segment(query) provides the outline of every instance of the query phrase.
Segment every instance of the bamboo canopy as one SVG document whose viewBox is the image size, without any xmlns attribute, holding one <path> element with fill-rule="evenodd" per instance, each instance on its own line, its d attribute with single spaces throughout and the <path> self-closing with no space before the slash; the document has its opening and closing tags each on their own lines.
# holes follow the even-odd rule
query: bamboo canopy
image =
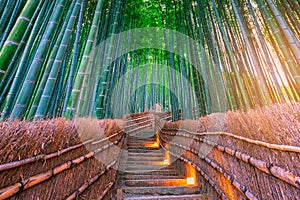
<svg viewBox="0 0 300 200">
<path fill-rule="evenodd" d="M 120 118 L 127 113 L 142 112 L 153 109 L 159 102 L 162 111 L 171 109 L 173 121 L 179 119 L 180 109 L 182 118 L 197 118 L 211 113 L 231 110 L 252 108 L 278 103 L 298 101 L 300 97 L 300 6 L 298 1 L 268 0 L 227 0 L 223 1 L 193 0 L 169 0 L 162 2 L 154 0 L 114 0 L 110 1 L 96 0 L 75 0 L 10 1 L 2 0 L 0 7 L 0 104 L 1 118 L 36 120 L 59 117 L 73 118 L 88 116 L 98 118 Z"/>
</svg>

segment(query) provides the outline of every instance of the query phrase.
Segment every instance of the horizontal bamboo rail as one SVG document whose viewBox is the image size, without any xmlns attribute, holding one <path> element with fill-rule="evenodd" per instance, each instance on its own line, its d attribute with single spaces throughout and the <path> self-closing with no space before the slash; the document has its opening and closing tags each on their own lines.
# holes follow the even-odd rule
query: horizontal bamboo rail
<svg viewBox="0 0 300 200">
<path fill-rule="evenodd" d="M 145 116 L 136 118 L 132 117 L 127 117 L 132 119 L 129 120 L 125 120 L 126 123 L 136 121 L 143 119 L 149 118 L 152 116 L 148 114 Z"/>
<path fill-rule="evenodd" d="M 81 194 L 90 186 L 94 183 L 103 175 L 109 171 L 114 165 L 118 164 L 120 164 L 116 161 L 120 159 L 120 153 L 118 156 L 118 159 L 115 160 L 108 165 L 107 164 L 106 168 L 96 175 L 90 179 L 84 184 L 80 187 L 67 198 L 66 199 L 66 200 L 70 200 L 75 199 Z M 110 182 L 108 186 L 102 193 L 100 198 L 98 199 L 102 199 L 112 187 L 114 185 L 115 181 L 114 182 Z M 115 133 L 114 135 L 116 135 Z"/>
<path fill-rule="evenodd" d="M 118 131 L 118 132 L 110 136 L 98 141 L 94 141 L 90 144 L 94 145 L 102 143 L 107 141 L 117 136 L 121 133 L 123 134 L 123 131 Z"/>
<path fill-rule="evenodd" d="M 243 193 L 249 200 L 257 200 L 257 199 L 254 194 L 247 190 L 245 186 L 242 185 L 237 181 L 225 170 L 218 164 L 212 160 L 204 156 L 197 152 L 197 150 L 187 147 L 183 145 L 168 141 L 167 141 L 162 137 L 160 133 L 158 134 L 160 139 L 163 143 L 167 143 L 178 147 L 183 149 L 189 151 L 197 156 L 203 160 L 207 163 L 214 169 L 222 174 L 225 178 L 229 180 L 234 187 L 239 191 Z M 169 150 L 164 147 L 162 147 L 166 150 L 171 153 Z M 191 165 L 192 165 L 192 162 L 191 161 L 187 162 Z"/>
<path fill-rule="evenodd" d="M 125 125 L 125 129 L 128 128 L 142 124 L 147 123 L 151 123 L 151 121 L 144 121 L 136 123 L 126 126 Z"/>
<path fill-rule="evenodd" d="M 3 171 L 21 166 L 40 160 L 44 159 L 45 160 L 57 157 L 72 150 L 77 149 L 87 144 L 92 142 L 94 140 L 89 140 L 80 144 L 69 147 L 53 153 L 45 155 L 46 154 L 43 154 L 28 158 L 17 161 L 7 163 L 3 164 L 0 165 L 0 172 Z"/>
<path fill-rule="evenodd" d="M 151 126 L 151 124 L 147 124 L 149 125 L 141 126 L 139 127 L 125 132 L 128 132 L 126 133 L 134 132 L 138 130 L 141 130 L 147 127 Z"/>
<path fill-rule="evenodd" d="M 300 189 L 300 177 L 297 176 L 287 170 L 284 169 L 280 167 L 276 166 L 271 163 L 268 163 L 258 159 L 254 158 L 254 157 L 236 150 L 234 150 L 228 147 L 225 147 L 214 142 L 206 139 L 200 138 L 192 138 L 195 140 L 209 145 L 214 147 L 215 148 L 220 152 L 222 152 L 234 157 L 242 161 L 251 165 L 257 169 L 265 173 L 273 176 L 299 189 Z M 173 135 L 177 135 L 174 133 L 167 133 L 163 132 L 163 134 Z M 184 137 L 186 136 L 181 136 Z"/>
<path fill-rule="evenodd" d="M 17 161 L 7 163 L 3 164 L 0 165 L 0 172 L 18 167 L 40 160 L 46 160 L 54 158 L 62 155 L 66 153 L 79 148 L 90 143 L 94 145 L 97 144 L 102 143 L 109 140 L 123 132 L 119 131 L 119 132 L 111 136 L 101 140 L 97 141 L 92 140 L 88 140 L 80 144 L 69 147 L 46 155 L 45 154 L 41 154 L 36 156 L 24 159 Z"/>
<path fill-rule="evenodd" d="M 156 115 L 162 117 L 160 116 L 166 115 L 170 115 L 173 113 L 170 111 L 165 111 L 161 112 L 151 112 L 152 115 L 154 113 Z"/>
<path fill-rule="evenodd" d="M 170 154 L 186 163 L 187 164 L 194 166 L 195 168 L 205 180 L 209 183 L 219 196 L 222 200 L 229 200 L 229 199 L 226 195 L 217 185 L 201 168 L 196 164 L 189 160 L 185 158 L 168 150 L 164 147 L 163 146 L 164 150 L 165 150 L 169 152 Z"/>
<path fill-rule="evenodd" d="M 163 120 L 170 119 L 170 117 L 172 121 L 172 116 L 166 116 L 160 119 L 162 119 Z M 170 120 L 166 120 L 168 121 Z"/>
<path fill-rule="evenodd" d="M 197 164 L 173 152 L 172 152 L 164 146 L 162 146 L 163 149 L 168 152 L 175 157 L 181 160 L 187 164 L 195 167 L 195 168 L 200 174 L 212 187 L 220 197 L 223 200 L 227 200 L 229 199 L 226 195 L 218 186 L 207 174 L 207 173 L 202 170 Z M 159 137 L 160 143 L 160 144 L 164 144 L 161 142 L 164 142 L 164 140 L 161 136 Z"/>
<path fill-rule="evenodd" d="M 177 131 L 178 134 L 183 134 L 185 133 L 180 133 L 180 131 L 192 135 L 192 137 L 200 136 L 213 135 L 217 135 L 233 137 L 233 138 L 237 139 L 253 144 L 265 147 L 276 150 L 285 151 L 291 152 L 300 153 L 300 147 L 296 146 L 286 145 L 281 145 L 269 143 L 244 137 L 236 135 L 231 133 L 223 132 L 212 132 L 198 133 L 192 132 L 182 129 L 176 129 L 162 128 L 162 130 L 167 131 Z"/>
<path fill-rule="evenodd" d="M 32 187 L 47 180 L 56 175 L 81 163 L 86 160 L 91 158 L 98 153 L 107 149 L 111 146 L 119 143 L 122 139 L 124 135 L 123 133 L 122 135 L 119 139 L 112 143 L 108 144 L 89 153 L 60 165 L 49 170 L 43 173 L 38 174 L 30 177 L 25 180 L 20 181 L 13 185 L 0 189 L 0 200 L 8 198 L 13 196 L 19 192 L 23 192 L 22 191 Z"/>
<path fill-rule="evenodd" d="M 110 182 L 106 188 L 102 193 L 100 197 L 99 198 L 99 199 L 103 199 L 108 192 L 110 191 L 113 186 L 115 182 Z"/>
<path fill-rule="evenodd" d="M 116 160 L 111 163 L 103 170 L 101 172 L 90 179 L 84 184 L 80 187 L 68 197 L 67 196 L 66 200 L 72 200 L 77 198 L 78 196 L 79 195 L 83 193 L 86 189 L 94 183 L 103 175 L 114 166 L 117 162 Z"/>
</svg>

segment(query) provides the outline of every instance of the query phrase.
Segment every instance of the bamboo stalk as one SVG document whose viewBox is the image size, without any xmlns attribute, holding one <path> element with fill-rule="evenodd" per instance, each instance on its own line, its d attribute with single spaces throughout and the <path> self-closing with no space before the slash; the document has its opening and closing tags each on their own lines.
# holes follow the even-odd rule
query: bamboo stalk
<svg viewBox="0 0 300 200">
<path fill-rule="evenodd" d="M 63 37 L 66 32 L 67 27 L 68 23 L 68 20 L 64 20 L 64 21 L 57 37 L 54 45 L 51 51 L 50 55 L 46 64 L 43 71 L 43 75 L 41 79 L 36 93 L 34 96 L 33 102 L 31 106 L 30 110 L 27 116 L 27 118 L 32 119 L 36 113 L 37 109 L 43 93 L 45 89 L 45 86 L 49 77 L 50 72 L 52 68 L 55 63 L 56 57 L 58 53 L 59 48 L 62 43 Z M 73 1 L 69 8 L 67 13 L 65 17 L 67 19 L 69 19 L 71 15 L 76 2 L 74 1 Z M 48 106 L 45 107 L 48 108 Z"/>
<path fill-rule="evenodd" d="M 24 34 L 32 16 L 34 14 L 35 10 L 39 3 L 39 1 L 33 0 L 28 0 L 26 4 L 20 15 L 20 16 L 17 21 L 7 39 L 3 47 L 0 52 L 0 81 L 1 81 L 13 56 Z"/>
<path fill-rule="evenodd" d="M 44 19 L 48 19 L 54 6 L 53 2 L 48 8 L 46 2 L 39 13 L 39 14 L 31 31 L 31 33 L 24 49 L 20 60 L 18 64 L 18 68 L 16 73 L 14 77 L 13 83 L 11 85 L 10 90 L 6 98 L 5 105 L 5 106 L 2 112 L 2 119 L 6 118 L 10 113 L 12 109 L 15 99 L 19 89 L 20 85 L 22 85 L 24 77 L 24 74 L 26 74 L 27 67 L 27 63 L 29 59 L 30 55 L 31 47 L 33 46 L 34 42 L 36 39 L 36 35 L 39 35 L 39 29 L 41 28 L 40 33 L 43 28 L 42 23 Z"/>
<path fill-rule="evenodd" d="M 79 11 L 81 6 L 80 0 L 77 0 L 74 7 L 66 28 L 66 32 L 64 34 L 62 38 L 62 41 L 57 51 L 57 54 L 54 61 L 47 81 L 44 89 L 39 103 L 34 117 L 34 121 L 36 121 L 42 118 L 45 118 L 49 104 L 55 88 L 55 84 L 57 80 L 58 76 L 58 74 L 62 66 L 62 63 L 63 57 L 66 52 L 68 44 L 70 39 L 70 35 L 72 34 L 73 30 L 77 17 Z"/>
<path fill-rule="evenodd" d="M 9 18 L 9 21 L 6 27 L 5 26 L 5 30 L 3 34 L 2 33 L 2 29 L 4 28 L 4 24 L 6 23 L 1 23 L 0 28 L 0 50 L 3 47 L 4 43 L 7 38 L 8 35 L 11 30 L 12 26 L 13 28 L 13 24 L 15 21 L 18 13 L 19 13 L 21 6 L 23 0 L 18 0 Z M 3 16 L 5 16 L 4 14 Z"/>
<path fill-rule="evenodd" d="M 89 34 L 87 42 L 84 48 L 84 55 L 79 67 L 78 71 L 73 87 L 70 99 L 69 100 L 67 110 L 65 114 L 66 119 L 67 118 L 71 118 L 75 117 L 78 104 L 79 96 L 80 98 L 81 89 L 84 79 L 87 66 L 89 62 L 89 57 L 91 53 L 93 44 L 95 43 L 94 38 L 96 34 L 98 27 L 98 23 L 100 19 L 100 16 L 102 9 L 104 1 L 103 0 L 99 0 L 95 11 L 92 23 L 92 26 L 89 32 Z"/>
<path fill-rule="evenodd" d="M 31 99 L 31 97 L 34 91 L 43 63 L 48 51 L 49 51 L 50 43 L 53 39 L 58 27 L 58 23 L 62 17 L 64 12 L 67 1 L 65 0 L 59 0 L 57 3 L 53 13 L 52 14 L 45 30 L 45 34 L 44 32 L 43 37 L 37 49 L 34 59 L 29 68 L 24 83 L 21 88 L 15 105 L 13 109 L 10 118 L 14 119 L 18 118 L 23 119 L 24 116 Z"/>
<path fill-rule="evenodd" d="M 71 64 L 69 73 L 68 78 L 68 80 L 66 92 L 64 103 L 63 111 L 62 112 L 62 116 L 64 116 L 66 111 L 69 98 L 70 98 L 74 82 L 74 79 L 76 71 L 77 62 L 79 57 L 80 51 L 79 44 L 80 46 L 80 34 L 82 30 L 83 17 L 84 13 L 85 4 L 84 0 L 82 0 L 81 3 L 80 12 L 77 26 L 76 33 L 76 37 L 74 46 L 74 55 L 73 53 Z"/>
</svg>

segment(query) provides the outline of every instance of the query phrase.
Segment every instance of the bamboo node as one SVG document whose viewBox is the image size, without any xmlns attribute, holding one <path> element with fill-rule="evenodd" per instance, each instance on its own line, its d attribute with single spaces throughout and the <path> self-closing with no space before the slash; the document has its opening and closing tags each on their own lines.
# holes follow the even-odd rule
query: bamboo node
<svg viewBox="0 0 300 200">
<path fill-rule="evenodd" d="M 273 163 L 267 163 L 266 166 L 270 174 L 273 175 L 271 171 L 271 168 L 274 166 Z"/>
<path fill-rule="evenodd" d="M 17 19 L 22 20 L 24 20 L 28 22 L 30 22 L 32 20 L 23 16 L 21 16 Z"/>
</svg>

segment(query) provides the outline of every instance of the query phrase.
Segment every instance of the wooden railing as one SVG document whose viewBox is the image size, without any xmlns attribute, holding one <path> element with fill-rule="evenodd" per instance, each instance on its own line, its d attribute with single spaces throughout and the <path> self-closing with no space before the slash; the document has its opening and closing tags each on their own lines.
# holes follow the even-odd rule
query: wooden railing
<svg viewBox="0 0 300 200">
<path fill-rule="evenodd" d="M 5 171 L 10 170 L 24 166 L 41 160 L 45 162 L 50 159 L 56 158 L 58 159 L 66 153 L 71 152 L 80 148 L 88 144 L 93 150 L 86 154 L 63 163 L 46 171 L 42 173 L 39 173 L 23 180 L 17 182 L 6 187 L 0 189 L 0 199 L 5 199 L 11 197 L 24 191 L 48 180 L 67 170 L 72 168 L 92 158 L 98 154 L 110 149 L 112 146 L 117 145 L 122 142 L 125 135 L 124 131 L 120 131 L 106 138 L 99 140 L 89 140 L 85 141 L 80 144 L 69 147 L 56 152 L 51 153 L 46 155 L 38 155 L 34 157 L 24 159 L 17 161 L 6 163 L 0 165 L 0 173 L 5 173 Z M 106 173 L 114 167 L 114 165 L 116 169 L 119 163 L 119 159 L 120 152 L 116 152 L 118 155 L 116 159 L 110 163 L 107 163 L 107 166 L 100 172 L 87 181 L 87 182 L 73 192 L 67 199 L 74 199 L 88 188 L 94 183 L 98 180 Z M 102 196 L 104 196 L 112 187 L 116 180 L 112 179 L 109 185 L 105 188 L 103 190 Z"/>
<path fill-rule="evenodd" d="M 195 162 L 200 159 L 212 168 L 221 174 L 230 182 L 232 186 L 245 196 L 248 199 L 258 199 L 257 195 L 250 191 L 249 186 L 243 184 L 232 174 L 228 171 L 220 164 L 207 156 L 202 154 L 199 148 L 204 144 L 211 147 L 214 151 L 231 156 L 237 160 L 249 165 L 259 171 L 263 173 L 271 176 L 290 185 L 298 190 L 300 189 L 300 177 L 293 173 L 281 167 L 277 166 L 272 163 L 255 158 L 255 155 L 250 155 L 230 147 L 219 144 L 204 137 L 210 135 L 227 136 L 245 142 L 252 145 L 262 146 L 269 149 L 296 153 L 300 153 L 300 147 L 287 145 L 281 145 L 268 143 L 243 137 L 229 133 L 221 132 L 213 132 L 197 133 L 188 131 L 183 129 L 169 128 L 162 127 L 159 119 L 155 122 L 157 135 L 159 138 L 161 146 L 173 156 L 185 163 L 194 167 L 199 173 L 214 189 L 221 199 L 228 199 L 228 197 L 225 193 L 211 177 L 209 173 L 204 171 L 199 163 L 200 162 Z M 185 141 L 190 140 L 189 144 L 193 143 L 192 147 L 183 142 L 182 145 L 179 141 Z M 186 153 L 177 153 L 177 149 L 181 149 L 181 151 Z M 175 140 L 171 140 L 175 137 L 179 137 Z M 295 190 L 291 188 L 291 192 Z"/>
</svg>

